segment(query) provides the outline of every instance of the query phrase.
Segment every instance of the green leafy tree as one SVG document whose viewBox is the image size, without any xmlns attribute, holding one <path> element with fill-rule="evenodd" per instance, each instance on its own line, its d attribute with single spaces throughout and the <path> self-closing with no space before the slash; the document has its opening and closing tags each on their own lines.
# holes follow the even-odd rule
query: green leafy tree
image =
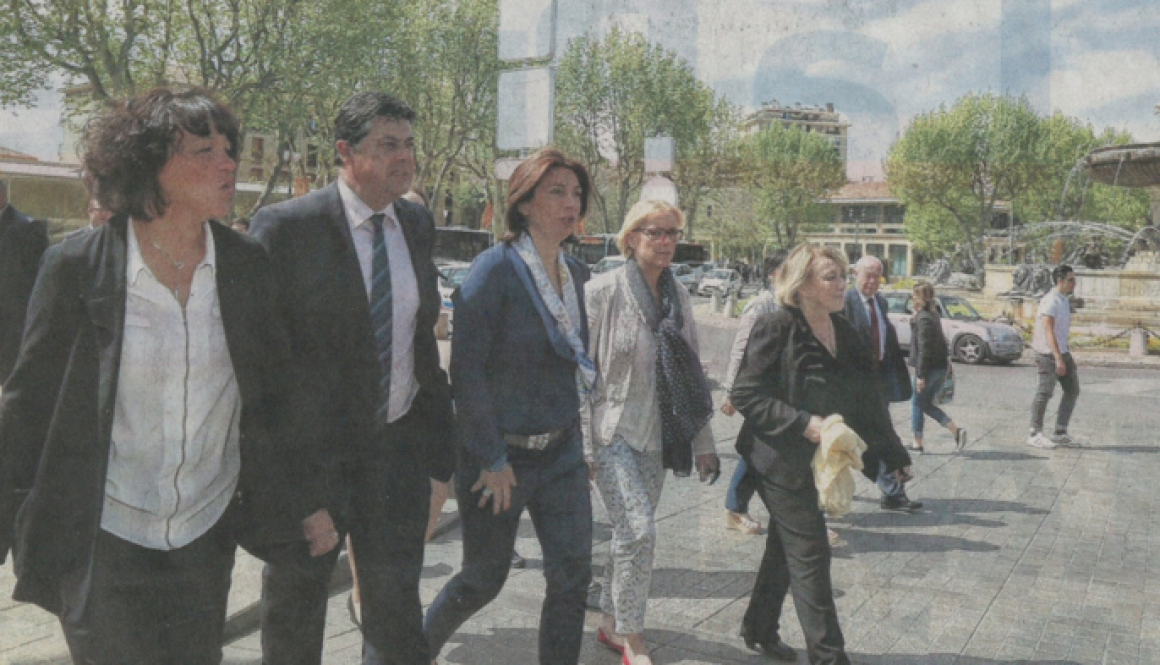
<svg viewBox="0 0 1160 665">
<path fill-rule="evenodd" d="M 722 202 L 721 195 L 722 189 L 736 170 L 737 162 L 735 146 L 738 139 L 741 115 L 739 108 L 723 98 L 718 98 L 707 111 L 709 115 L 708 127 L 710 131 L 695 136 L 690 144 L 681 147 L 673 174 L 682 206 L 686 211 L 686 230 L 689 237 L 694 240 L 699 211 L 703 203 Z"/>
<path fill-rule="evenodd" d="M 1032 190 L 1043 186 L 1049 177 L 1042 165 L 1040 149 L 1045 131 L 1042 122 L 1025 99 L 987 94 L 960 98 L 953 106 L 917 116 L 889 152 L 886 169 L 892 192 L 907 206 L 906 229 L 922 252 L 946 251 L 955 243 L 962 245 L 971 264 L 980 268 L 983 238 L 1000 201 L 1016 202 Z"/>
<path fill-rule="evenodd" d="M 644 140 L 654 135 L 669 135 L 675 140 L 678 163 L 705 153 L 706 142 L 711 142 L 710 129 L 719 105 L 712 91 L 697 79 L 690 65 L 673 52 L 647 42 L 641 35 L 613 29 L 601 39 L 585 36 L 570 41 L 559 63 L 556 80 L 556 142 L 561 148 L 582 160 L 595 180 L 603 185 L 595 195 L 596 210 L 606 232 L 616 230 L 643 183 Z M 685 177 L 686 187 L 699 196 L 704 187 Z"/>
<path fill-rule="evenodd" d="M 831 143 L 820 135 L 808 132 L 799 127 L 787 128 L 776 123 L 740 140 L 738 151 L 741 183 L 751 192 L 755 212 L 761 223 L 761 234 L 776 246 L 791 247 L 797 244 L 800 232 L 828 222 L 832 213 L 830 206 L 822 201 L 846 182 L 844 163 Z"/>
</svg>

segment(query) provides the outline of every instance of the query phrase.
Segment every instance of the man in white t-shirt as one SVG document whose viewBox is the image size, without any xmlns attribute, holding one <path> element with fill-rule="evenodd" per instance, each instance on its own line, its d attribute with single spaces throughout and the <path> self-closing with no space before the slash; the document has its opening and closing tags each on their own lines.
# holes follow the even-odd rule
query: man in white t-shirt
<svg viewBox="0 0 1160 665">
<path fill-rule="evenodd" d="M 1030 446 L 1045 449 L 1054 449 L 1057 445 L 1074 446 L 1078 444 L 1067 432 L 1068 424 L 1080 391 L 1076 365 L 1069 351 L 1068 339 L 1071 321 L 1071 311 L 1068 297 L 1074 292 L 1076 284 L 1075 272 L 1070 266 L 1062 264 L 1051 271 L 1055 287 L 1044 296 L 1038 305 L 1032 342 L 1032 348 L 1035 353 L 1038 372 L 1038 384 L 1032 406 L 1030 435 L 1026 442 Z M 1046 406 L 1053 393 L 1056 381 L 1062 386 L 1064 394 L 1060 402 L 1053 436 L 1049 438 L 1042 433 Z"/>
</svg>

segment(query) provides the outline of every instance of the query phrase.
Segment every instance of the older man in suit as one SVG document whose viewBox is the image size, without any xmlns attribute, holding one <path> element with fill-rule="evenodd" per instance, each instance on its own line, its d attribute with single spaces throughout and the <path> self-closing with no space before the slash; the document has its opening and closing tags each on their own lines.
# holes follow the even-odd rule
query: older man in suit
<svg viewBox="0 0 1160 665">
<path fill-rule="evenodd" d="M 336 183 L 309 195 L 263 209 L 252 220 L 251 231 L 269 250 L 285 296 L 281 306 L 291 338 L 295 370 L 311 399 L 310 434 L 325 443 L 325 455 L 313 461 L 330 495 L 327 506 L 341 532 L 349 532 L 358 568 L 362 601 L 363 663 L 429 664 L 429 649 L 423 635 L 419 589 L 431 478 L 446 483 L 453 470 L 451 393 L 446 374 L 441 368 L 433 329 L 441 306 L 432 254 L 435 229 L 429 211 L 402 199 L 414 177 L 413 111 L 399 99 L 382 92 L 357 93 L 343 104 L 335 120 L 335 144 L 340 176 Z M 311 558 L 302 547 L 276 555 L 265 571 L 262 607 L 264 663 L 320 663 L 329 579 L 337 554 Z"/>
<path fill-rule="evenodd" d="M 888 304 L 885 298 L 878 293 L 883 275 L 883 263 L 876 257 L 866 254 L 855 265 L 855 285 L 847 291 L 844 314 L 867 343 L 879 380 L 876 397 L 888 402 L 908 401 L 911 396 L 909 372 L 900 348 L 896 331 L 887 316 Z M 906 477 L 902 470 L 890 470 L 878 459 L 877 483 L 882 493 L 880 508 L 888 510 L 914 511 L 922 508 L 922 502 L 910 501 L 905 490 Z M 871 468 L 868 476 L 874 472 Z"/>
<path fill-rule="evenodd" d="M 0 386 L 6 381 L 16 362 L 28 304 L 37 273 L 40 259 L 49 244 L 46 222 L 33 220 L 16 209 L 8 200 L 8 187 L 5 181 L 0 180 Z"/>
</svg>

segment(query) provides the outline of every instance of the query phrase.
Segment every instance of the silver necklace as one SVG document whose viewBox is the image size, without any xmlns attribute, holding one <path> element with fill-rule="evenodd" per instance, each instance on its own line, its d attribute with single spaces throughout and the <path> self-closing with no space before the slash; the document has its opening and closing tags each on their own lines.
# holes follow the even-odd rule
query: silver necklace
<svg viewBox="0 0 1160 665">
<path fill-rule="evenodd" d="M 162 247 L 154 240 L 150 238 L 150 242 L 154 248 L 161 252 L 176 270 L 180 271 L 186 267 L 187 263 L 183 261 L 176 261 L 171 254 Z"/>
</svg>

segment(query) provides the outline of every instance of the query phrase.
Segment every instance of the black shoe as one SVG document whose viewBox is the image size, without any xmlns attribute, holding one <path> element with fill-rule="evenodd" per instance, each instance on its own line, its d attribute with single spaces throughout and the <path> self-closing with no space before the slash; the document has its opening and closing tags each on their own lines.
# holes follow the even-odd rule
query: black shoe
<svg viewBox="0 0 1160 665">
<path fill-rule="evenodd" d="M 522 569 L 526 568 L 527 562 L 519 553 L 513 550 L 511 561 L 511 568 L 516 569 Z"/>
<path fill-rule="evenodd" d="M 912 501 L 907 498 L 898 499 L 892 498 L 883 498 L 880 503 L 880 508 L 884 510 L 891 510 L 912 512 L 923 508 L 923 503 L 916 501 Z"/>
<path fill-rule="evenodd" d="M 771 642 L 764 642 L 742 635 L 746 647 L 753 651 L 760 653 L 770 658 L 787 662 L 792 662 L 796 661 L 796 651 L 777 637 Z"/>
</svg>

